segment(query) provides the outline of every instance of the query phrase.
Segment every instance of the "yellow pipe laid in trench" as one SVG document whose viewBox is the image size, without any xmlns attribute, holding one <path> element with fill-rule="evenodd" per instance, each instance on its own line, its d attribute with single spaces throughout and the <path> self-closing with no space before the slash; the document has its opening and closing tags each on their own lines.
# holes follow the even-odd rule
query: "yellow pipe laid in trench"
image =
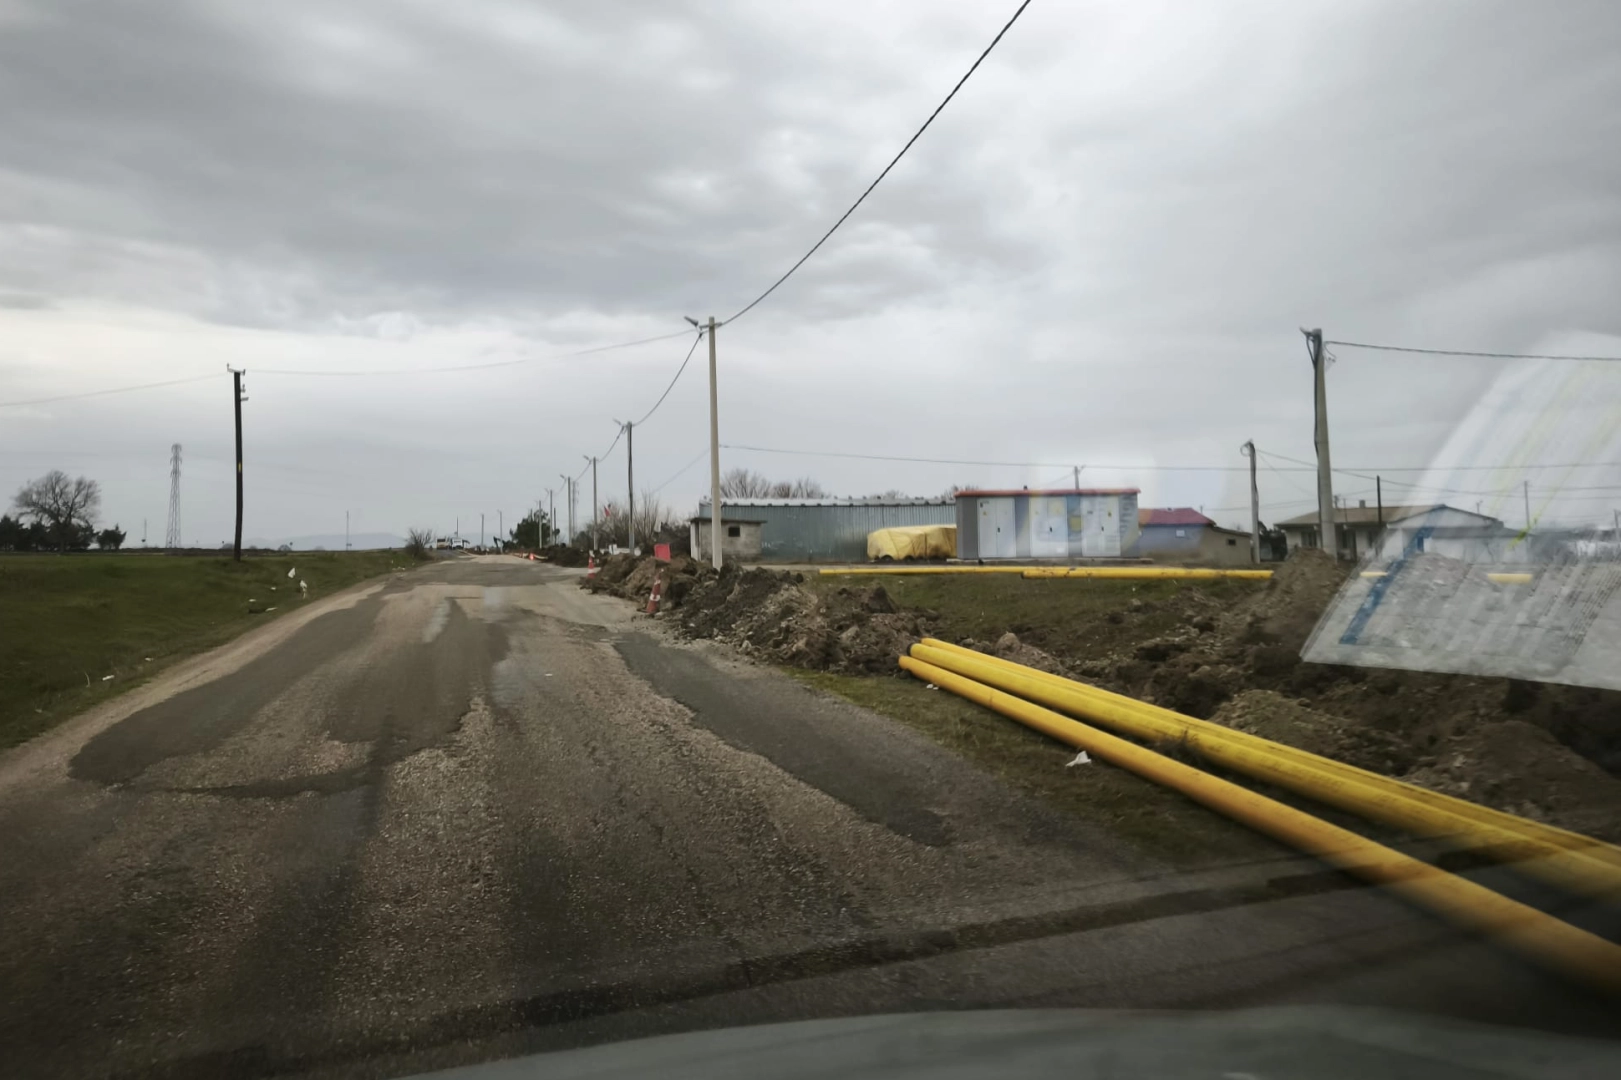
<svg viewBox="0 0 1621 1080">
<path fill-rule="evenodd" d="M 1186 738 L 1196 733 L 1205 737 L 1203 742 L 1218 741 L 1250 749 L 1312 769 L 1350 780 L 1392 797 L 1481 825 L 1503 830 L 1551 848 L 1580 855 L 1586 862 L 1569 865 L 1588 867 L 1594 876 L 1578 890 L 1587 894 L 1609 895 L 1621 887 L 1621 849 L 1598 840 L 1430 790 L 1287 745 L 1190 716 L 937 639 L 925 638 L 917 648 L 933 648 L 947 655 L 1000 668 L 1091 701 L 1113 704 L 1141 720 L 1114 728 L 1145 738 Z M 1433 828 L 1418 829 L 1430 835 L 1447 834 L 1439 818 Z M 1310 789 L 1292 788 L 1310 796 L 1322 797 Z M 1603 863 L 1603 869 L 1591 870 L 1592 863 Z"/>
<path fill-rule="evenodd" d="M 935 665 L 908 656 L 900 658 L 900 665 L 916 676 L 1013 719 L 1091 755 L 1170 788 L 1257 831 L 1290 844 L 1352 874 L 1389 887 L 1398 894 L 1469 929 L 1497 939 L 1535 962 L 1609 993 L 1621 992 L 1621 947 L 1473 883 L 1288 806 L 1107 733 Z"/>
<path fill-rule="evenodd" d="M 1209 580 L 1222 579 L 1269 580 L 1274 571 L 1258 569 L 1234 569 L 1144 566 L 1140 567 L 1040 567 L 1025 569 L 1025 578 L 1082 578 L 1131 580 L 1176 579 Z"/>
<path fill-rule="evenodd" d="M 1377 776 L 1338 762 L 1095 688 L 1049 676 L 979 654 L 920 643 L 912 648 L 913 657 L 1031 701 L 1102 724 L 1109 730 L 1156 742 L 1183 742 L 1214 764 L 1381 822 L 1490 854 L 1572 891 L 1601 898 L 1621 898 L 1621 868 L 1491 821 L 1481 821 L 1446 806 L 1426 805 L 1401 786 L 1392 789 L 1372 782 Z"/>
</svg>

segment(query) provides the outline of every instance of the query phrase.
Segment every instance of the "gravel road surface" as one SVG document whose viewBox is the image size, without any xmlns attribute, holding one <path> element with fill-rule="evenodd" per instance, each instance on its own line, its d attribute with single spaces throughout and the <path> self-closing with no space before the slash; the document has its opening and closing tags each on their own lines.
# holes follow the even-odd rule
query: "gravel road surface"
<svg viewBox="0 0 1621 1080">
<path fill-rule="evenodd" d="M 1185 873 L 1027 800 L 905 728 L 712 648 L 679 644 L 625 603 L 578 590 L 575 572 L 493 556 L 453 558 L 312 604 L 0 757 L 0 1061 L 7 1076 L 390 1076 L 525 1052 L 705 1026 L 908 1010 L 993 1006 L 1202 1007 L 1300 1002 L 1369 1004 L 1568 1031 L 1603 1032 L 1615 1019 L 1603 1005 L 1378 893 L 1293 856 Z"/>
</svg>

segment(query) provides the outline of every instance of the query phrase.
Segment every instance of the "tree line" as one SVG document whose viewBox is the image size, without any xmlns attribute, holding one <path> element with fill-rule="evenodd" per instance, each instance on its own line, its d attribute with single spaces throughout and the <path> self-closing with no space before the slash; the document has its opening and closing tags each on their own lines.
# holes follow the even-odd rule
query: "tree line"
<svg viewBox="0 0 1621 1080">
<path fill-rule="evenodd" d="M 99 483 L 82 476 L 73 479 L 60 470 L 53 470 L 44 476 L 25 483 L 13 498 L 13 507 L 18 516 L 0 515 L 0 551 L 63 551 L 86 550 L 93 544 L 104 550 L 116 550 L 123 545 L 127 535 L 117 524 L 97 530 L 96 523 L 101 497 Z"/>
</svg>

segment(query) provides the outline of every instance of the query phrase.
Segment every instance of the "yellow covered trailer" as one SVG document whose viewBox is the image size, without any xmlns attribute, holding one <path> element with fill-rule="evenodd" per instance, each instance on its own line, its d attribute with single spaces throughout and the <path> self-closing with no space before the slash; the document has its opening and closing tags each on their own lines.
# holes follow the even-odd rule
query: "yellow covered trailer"
<svg viewBox="0 0 1621 1080">
<path fill-rule="evenodd" d="M 956 525 L 921 525 L 883 528 L 869 533 L 867 540 L 867 554 L 870 561 L 909 561 L 950 559 L 956 556 Z"/>
</svg>

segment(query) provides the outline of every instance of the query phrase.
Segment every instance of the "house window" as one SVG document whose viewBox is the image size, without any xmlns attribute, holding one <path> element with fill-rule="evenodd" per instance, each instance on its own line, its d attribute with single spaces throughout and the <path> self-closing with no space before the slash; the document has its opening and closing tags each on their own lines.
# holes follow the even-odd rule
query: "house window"
<svg viewBox="0 0 1621 1080">
<path fill-rule="evenodd" d="M 1236 538 L 1228 538 L 1226 542 L 1228 546 L 1236 546 Z"/>
<path fill-rule="evenodd" d="M 727 526 L 727 534 L 729 538 L 740 538 L 741 534 L 741 528 L 737 525 Z"/>
<path fill-rule="evenodd" d="M 1174 535 L 1179 538 L 1182 538 L 1186 536 L 1186 530 L 1182 529 L 1175 529 Z"/>
</svg>

